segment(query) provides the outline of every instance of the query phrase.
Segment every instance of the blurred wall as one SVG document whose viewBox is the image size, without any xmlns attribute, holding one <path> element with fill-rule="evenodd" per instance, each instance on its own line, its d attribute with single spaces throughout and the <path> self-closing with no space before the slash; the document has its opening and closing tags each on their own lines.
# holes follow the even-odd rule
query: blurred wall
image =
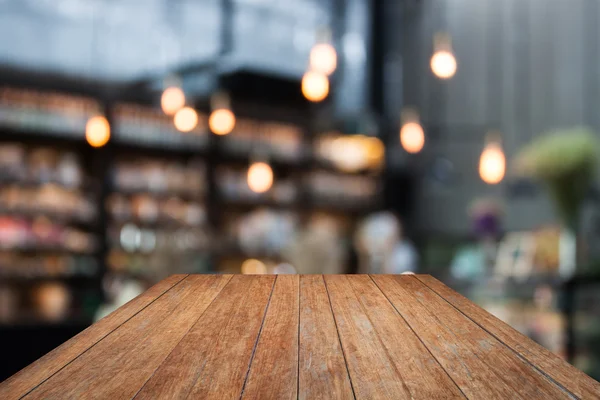
<svg viewBox="0 0 600 400">
<path fill-rule="evenodd" d="M 170 67 L 213 59 L 221 49 L 221 37 L 224 21 L 222 8 L 224 1 L 219 0 L 0 0 L 0 61 L 0 65 L 112 80 L 136 79 L 146 74 L 161 72 Z M 251 65 L 260 69 L 288 75 L 301 76 L 305 69 L 310 49 L 314 43 L 316 28 L 329 23 L 331 16 L 331 2 L 318 2 L 311 0 L 293 0 L 282 2 L 275 0 L 229 0 L 231 4 L 229 16 L 233 27 L 232 36 L 233 46 L 232 63 Z"/>
<path fill-rule="evenodd" d="M 389 6 L 386 14 L 388 29 L 388 59 L 401 55 L 403 104 L 417 108 L 426 127 L 427 143 L 423 154 L 413 162 L 424 178 L 418 192 L 416 226 L 419 231 L 464 234 L 470 231 L 465 209 L 473 197 L 484 195 L 508 196 L 506 180 L 496 187 L 486 185 L 478 178 L 478 159 L 484 144 L 485 133 L 490 129 L 500 129 L 509 165 L 511 156 L 534 136 L 554 128 L 585 124 L 600 132 L 600 116 L 597 111 L 600 89 L 599 57 L 600 53 L 600 3 L 592 0 L 413 0 Z M 507 199 L 507 228 L 511 230 L 529 228 L 554 219 L 553 207 L 542 190 L 531 198 L 513 197 Z M 434 78 L 428 65 L 433 48 L 433 34 L 439 31 L 449 31 L 458 64 L 458 72 L 452 80 L 445 82 Z"/>
</svg>

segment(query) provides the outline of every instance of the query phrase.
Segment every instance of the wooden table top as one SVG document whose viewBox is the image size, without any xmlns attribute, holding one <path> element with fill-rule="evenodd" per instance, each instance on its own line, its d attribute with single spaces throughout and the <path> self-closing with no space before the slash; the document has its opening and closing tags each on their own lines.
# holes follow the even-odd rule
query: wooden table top
<svg viewBox="0 0 600 400">
<path fill-rule="evenodd" d="M 138 297 L 13 376 L 0 385 L 0 399 L 65 399 L 69 398 L 142 399 L 188 398 L 209 399 L 439 399 L 443 398 L 502 399 L 600 398 L 600 384 L 428 275 L 277 275 L 174 275 L 157 284 Z"/>
</svg>

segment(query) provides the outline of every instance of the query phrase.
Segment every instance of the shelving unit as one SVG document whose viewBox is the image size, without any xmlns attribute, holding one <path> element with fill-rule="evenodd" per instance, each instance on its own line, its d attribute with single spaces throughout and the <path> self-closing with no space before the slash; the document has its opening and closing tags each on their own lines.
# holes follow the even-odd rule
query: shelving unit
<svg viewBox="0 0 600 400">
<path fill-rule="evenodd" d="M 63 103 L 82 110 L 65 130 L 45 111 L 45 118 L 53 123 L 51 130 L 39 122 L 20 125 L 20 120 L 7 120 L 0 111 L 1 146 L 11 142 L 26 148 L 55 147 L 76 154 L 86 175 L 76 187 L 78 192 L 92 198 L 93 215 L 69 213 L 59 208 L 23 207 L 21 203 L 8 207 L 0 200 L 0 218 L 13 218 L 32 223 L 40 219 L 91 233 L 95 245 L 84 252 L 58 245 L 41 245 L 34 242 L 21 246 L 7 246 L 13 255 L 47 258 L 59 267 L 48 269 L 24 259 L 18 274 L 0 269 L 0 296 L 12 296 L 8 291 L 18 292 L 18 296 L 34 296 L 31 291 L 42 284 L 65 288 L 72 295 L 71 305 L 61 318 L 43 319 L 38 311 L 28 313 L 27 321 L 5 320 L 24 329 L 47 326 L 91 321 L 94 309 L 104 297 L 103 279 L 108 273 L 120 279 L 141 279 L 146 285 L 171 273 L 186 272 L 239 272 L 243 260 L 260 259 L 271 267 L 286 261 L 281 245 L 253 248 L 244 245 L 233 227 L 257 213 L 270 213 L 291 218 L 296 229 L 317 214 L 339 219 L 347 233 L 358 217 L 376 209 L 378 204 L 366 202 L 350 203 L 339 197 L 317 197 L 312 189 L 310 176 L 316 173 L 338 174 L 341 179 L 371 179 L 379 185 L 377 172 L 361 171 L 354 173 L 338 171 L 332 163 L 317 156 L 314 148 L 319 135 L 313 130 L 310 110 L 283 109 L 279 107 L 233 104 L 239 124 L 243 146 L 236 144 L 237 132 L 221 137 L 210 133 L 206 125 L 207 109 L 200 113 L 200 126 L 192 133 L 184 134 L 174 130 L 171 119 L 154 106 L 130 101 L 123 103 L 95 92 L 84 98 L 79 93 L 71 103 L 67 95 L 55 94 Z M 102 108 L 113 127 L 111 141 L 102 149 L 93 149 L 84 140 L 85 121 L 92 111 Z M 265 160 L 272 166 L 277 186 L 267 194 L 259 196 L 244 188 L 248 164 L 255 160 Z M 0 177 L 0 191 L 12 186 L 29 190 L 65 183 L 52 177 L 39 181 L 29 177 L 4 176 Z M 221 170 L 237 171 L 238 183 L 225 190 Z M 186 168 L 198 174 L 183 177 L 157 176 L 160 171 L 180 172 Z M 117 168 L 123 165 L 130 169 L 131 176 L 119 179 Z M 194 242 L 197 246 L 173 251 L 184 242 Z M 45 97 L 28 88 L 28 94 L 41 102 Z M 1 91 L 19 99 L 18 90 Z M 162 257 L 156 250 L 161 247 L 170 251 Z M 84 260 L 92 265 L 88 270 L 80 268 Z M 169 268 L 177 265 L 188 266 L 183 269 Z M 150 173 L 138 175 L 145 167 Z M 77 100 L 86 106 L 77 108 Z M 33 110 L 40 108 L 35 100 Z"/>
<path fill-rule="evenodd" d="M 100 182 L 94 179 L 95 155 L 81 139 L 87 118 L 98 104 L 93 98 L 27 90 L 23 91 L 2 88 L 0 92 L 0 292 L 3 306 L 0 311 L 0 326 L 3 331 L 12 325 L 11 331 L 76 322 L 92 322 L 93 310 L 102 300 L 101 280 L 102 268 L 98 255 L 101 247 L 99 240 L 98 207 Z"/>
</svg>

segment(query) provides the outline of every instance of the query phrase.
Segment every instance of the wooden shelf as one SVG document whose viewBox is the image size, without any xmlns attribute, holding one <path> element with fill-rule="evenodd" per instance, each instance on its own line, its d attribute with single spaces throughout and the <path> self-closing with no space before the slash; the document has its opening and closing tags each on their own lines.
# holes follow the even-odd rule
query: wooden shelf
<svg viewBox="0 0 600 400">
<path fill-rule="evenodd" d="M 87 255 L 93 255 L 96 250 L 92 249 L 79 251 L 60 246 L 55 246 L 35 244 L 34 245 L 18 246 L 7 247 L 7 246 L 0 247 L 0 251 L 26 253 L 37 254 L 41 253 L 50 254 L 57 253 L 62 254 Z"/>
<path fill-rule="evenodd" d="M 10 209 L 0 208 L 0 217 L 5 216 L 28 219 L 39 217 L 45 217 L 54 222 L 66 225 L 75 225 L 87 227 L 93 226 L 97 221 L 95 217 L 86 218 L 75 215 L 70 215 L 67 213 L 59 212 L 52 210 L 46 210 Z"/>
<path fill-rule="evenodd" d="M 71 284 L 81 285 L 82 284 L 88 285 L 98 282 L 99 274 L 89 275 L 83 275 L 79 274 L 67 275 L 27 276 L 10 275 L 6 274 L 0 274 L 0 281 L 12 284 L 21 285 L 28 284 L 34 284 L 46 282 L 61 282 Z"/>
</svg>

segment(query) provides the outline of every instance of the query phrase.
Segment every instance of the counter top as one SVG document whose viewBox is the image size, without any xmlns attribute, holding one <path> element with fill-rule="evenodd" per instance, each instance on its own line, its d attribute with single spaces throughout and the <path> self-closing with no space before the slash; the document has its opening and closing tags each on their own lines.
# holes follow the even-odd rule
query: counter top
<svg viewBox="0 0 600 400">
<path fill-rule="evenodd" d="M 428 275 L 175 275 L 166 279 L 13 376 L 0 384 L 0 399 L 64 399 L 69 398 L 132 399 L 175 399 L 188 398 L 211 399 L 418 399 L 453 398 L 494 399 L 600 398 L 600 384 Z"/>
</svg>

